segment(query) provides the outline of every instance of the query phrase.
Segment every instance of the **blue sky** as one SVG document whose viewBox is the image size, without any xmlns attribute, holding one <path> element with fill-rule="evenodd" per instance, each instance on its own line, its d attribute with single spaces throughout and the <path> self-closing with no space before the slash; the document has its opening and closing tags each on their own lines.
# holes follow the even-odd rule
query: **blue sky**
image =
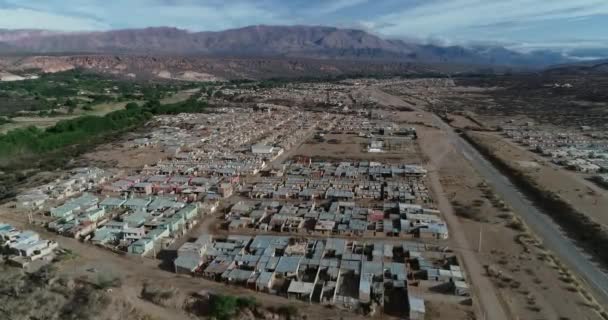
<svg viewBox="0 0 608 320">
<path fill-rule="evenodd" d="M 194 31 L 220 30 L 258 24 L 279 25 L 324 25 L 361 28 L 386 38 L 411 39 L 449 44 L 484 43 L 499 43 L 515 49 L 528 50 L 539 48 L 608 48 L 608 0 L 0 0 L 0 28 L 18 29 L 25 28 L 36 28 L 71 31 L 84 30 L 101 30 L 155 26 L 173 26 Z"/>
</svg>

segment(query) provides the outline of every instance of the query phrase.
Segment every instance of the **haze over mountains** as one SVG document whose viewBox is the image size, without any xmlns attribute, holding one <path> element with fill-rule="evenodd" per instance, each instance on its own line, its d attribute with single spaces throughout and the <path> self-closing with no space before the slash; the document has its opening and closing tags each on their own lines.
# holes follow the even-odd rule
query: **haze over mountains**
<svg viewBox="0 0 608 320">
<path fill-rule="evenodd" d="M 252 26 L 216 32 L 191 32 L 181 29 L 166 27 L 118 30 L 99 32 L 56 32 L 44 30 L 0 30 L 0 54 L 60 55 L 75 54 L 114 54 L 200 56 L 211 57 L 275 57 L 321 59 L 338 59 L 425 63 L 435 63 L 504 66 L 538 68 L 572 61 L 559 53 L 545 50 L 526 53 L 517 52 L 498 46 L 442 46 L 384 39 L 361 30 L 316 26 Z"/>
</svg>

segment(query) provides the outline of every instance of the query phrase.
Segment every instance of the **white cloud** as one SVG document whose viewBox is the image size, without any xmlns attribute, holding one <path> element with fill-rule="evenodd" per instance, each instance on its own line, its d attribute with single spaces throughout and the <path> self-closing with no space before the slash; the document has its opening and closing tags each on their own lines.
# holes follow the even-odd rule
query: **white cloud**
<svg viewBox="0 0 608 320">
<path fill-rule="evenodd" d="M 327 0 L 324 4 L 318 7 L 311 9 L 311 11 L 315 11 L 317 14 L 322 15 L 335 13 L 342 10 L 353 7 L 365 4 L 370 0 Z"/>
<path fill-rule="evenodd" d="M 26 29 L 31 28 L 67 31 L 90 30 L 108 29 L 109 25 L 100 22 L 93 19 L 75 17 L 24 8 L 8 8 L 6 9 L 0 9 L 0 28 L 15 29 Z"/>
<path fill-rule="evenodd" d="M 604 0 L 553 0 L 549 1 L 523 0 L 500 1 L 496 0 L 452 0 L 448 1 L 430 0 L 420 5 L 378 17 L 373 21 L 380 22 L 392 24 L 377 31 L 387 35 L 399 35 L 405 33 L 440 34 L 451 34 L 471 28 L 501 24 L 518 23 L 527 23 L 535 21 L 579 18 L 597 15 L 608 14 L 608 3 Z"/>
</svg>

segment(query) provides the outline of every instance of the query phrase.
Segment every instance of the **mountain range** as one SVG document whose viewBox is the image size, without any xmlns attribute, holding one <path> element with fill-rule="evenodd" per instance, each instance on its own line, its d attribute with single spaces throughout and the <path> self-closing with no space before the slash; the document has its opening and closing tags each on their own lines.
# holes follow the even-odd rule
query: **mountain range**
<svg viewBox="0 0 608 320">
<path fill-rule="evenodd" d="M 169 27 L 88 32 L 58 32 L 46 30 L 0 30 L 0 54 L 9 55 L 55 55 L 94 54 L 180 56 L 235 58 L 253 57 L 258 58 L 299 58 L 329 60 L 356 60 L 391 62 L 459 64 L 483 66 L 505 66 L 523 68 L 541 68 L 546 66 L 571 62 L 568 58 L 559 53 L 551 51 L 535 51 L 527 53 L 516 52 L 499 46 L 443 46 L 385 39 L 361 30 L 319 26 L 270 26 L 260 25 L 215 32 L 195 32 Z"/>
</svg>

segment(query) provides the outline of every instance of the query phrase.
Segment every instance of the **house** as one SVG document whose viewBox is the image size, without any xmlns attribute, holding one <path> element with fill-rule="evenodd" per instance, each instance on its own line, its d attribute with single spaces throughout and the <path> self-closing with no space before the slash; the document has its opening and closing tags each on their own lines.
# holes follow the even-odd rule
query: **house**
<svg viewBox="0 0 608 320">
<path fill-rule="evenodd" d="M 81 206 L 79 204 L 75 203 L 68 202 L 58 207 L 50 209 L 50 213 L 51 217 L 59 218 L 63 218 L 76 213 L 80 210 L 81 210 Z"/>
<path fill-rule="evenodd" d="M 177 253 L 178 257 L 174 262 L 175 270 L 176 273 L 190 273 L 195 271 L 202 263 L 202 256 L 212 244 L 212 237 L 206 234 L 202 234 L 195 242 L 188 242 L 184 244 L 178 249 Z"/>
<path fill-rule="evenodd" d="M 383 141 L 375 140 L 371 141 L 368 147 L 368 152 L 373 153 L 378 153 L 383 152 Z"/>
<path fill-rule="evenodd" d="M 254 154 L 266 155 L 271 154 L 273 153 L 275 148 L 272 146 L 270 146 L 262 144 L 256 144 L 251 146 L 251 152 Z"/>
<path fill-rule="evenodd" d="M 299 269 L 299 265 L 302 258 L 302 256 L 284 256 L 280 258 L 275 271 L 277 274 L 281 275 L 286 278 L 293 277 L 297 275 Z"/>
<path fill-rule="evenodd" d="M 105 191 L 118 193 L 119 192 L 123 192 L 129 190 L 134 184 L 134 182 L 126 180 L 118 180 L 109 185 L 104 186 L 103 188 Z"/>
<path fill-rule="evenodd" d="M 250 278 L 254 275 L 254 271 L 250 270 L 238 269 L 234 268 L 236 269 L 232 269 L 225 272 L 221 275 L 221 279 L 230 283 L 240 284 L 244 284 L 247 283 Z"/>
<path fill-rule="evenodd" d="M 13 232 L 5 233 L 4 236 L 5 244 L 8 249 L 11 250 L 21 245 L 33 244 L 39 241 L 40 239 L 39 235 L 35 232 L 31 231 L 25 231 L 21 232 L 17 230 L 13 230 Z"/>
<path fill-rule="evenodd" d="M 408 297 L 409 313 L 409 319 L 412 320 L 421 320 L 425 319 L 425 314 L 426 312 L 424 300 L 420 298 L 409 295 Z"/>
<path fill-rule="evenodd" d="M 176 214 L 181 216 L 188 221 L 193 219 L 197 217 L 199 212 L 198 207 L 196 204 L 189 204 L 184 207 L 177 212 Z"/>
<path fill-rule="evenodd" d="M 226 198 L 231 196 L 233 194 L 234 190 L 233 185 L 230 183 L 221 183 L 218 188 L 219 193 L 222 197 Z"/>
<path fill-rule="evenodd" d="M 142 238 L 138 240 L 129 245 L 128 250 L 127 248 L 128 253 L 136 255 L 144 255 L 146 254 L 154 248 L 154 240 L 149 238 Z"/>
<path fill-rule="evenodd" d="M 599 172 L 601 168 L 597 165 L 592 163 L 580 163 L 582 164 L 577 164 L 574 166 L 575 170 L 584 173 L 595 173 Z"/>
<path fill-rule="evenodd" d="M 137 193 L 148 195 L 152 194 L 152 192 L 153 184 L 148 182 L 141 182 L 133 185 L 132 189 Z"/>
<path fill-rule="evenodd" d="M 144 237 L 145 233 L 145 228 L 141 227 L 136 228 L 128 227 L 124 229 L 123 228 L 122 235 L 125 240 L 133 241 L 134 240 L 138 240 Z"/>
<path fill-rule="evenodd" d="M 361 274 L 359 285 L 359 301 L 362 303 L 367 303 L 371 302 L 372 285 L 373 281 L 373 274 L 367 273 L 363 274 Z"/>
<path fill-rule="evenodd" d="M 275 274 L 274 272 L 262 271 L 258 277 L 256 281 L 256 289 L 257 291 L 268 292 L 270 291 L 273 285 L 275 278 Z"/>
<path fill-rule="evenodd" d="M 427 225 L 422 225 L 418 230 L 420 238 L 431 239 L 444 239 L 442 240 L 448 239 L 449 234 L 447 225 L 444 223 L 430 223 Z"/>
<path fill-rule="evenodd" d="M 123 206 L 133 211 L 143 211 L 147 210 L 148 205 L 152 202 L 150 198 L 131 198 L 124 202 Z"/>
<path fill-rule="evenodd" d="M 32 260 L 36 260 L 42 256 L 46 255 L 53 251 L 58 246 L 57 242 L 48 240 L 39 240 L 32 243 L 25 243 L 18 245 L 14 246 L 13 249 L 19 256 L 28 257 Z"/>
<path fill-rule="evenodd" d="M 76 219 L 80 222 L 86 222 L 95 223 L 103 219 L 104 218 L 106 213 L 105 208 L 101 207 L 102 208 L 94 208 L 91 210 L 85 211 Z"/>
<path fill-rule="evenodd" d="M 111 242 L 117 241 L 119 233 L 106 228 L 99 228 L 101 229 L 96 230 L 91 242 L 96 245 L 104 245 Z"/>
<path fill-rule="evenodd" d="M 36 190 L 36 191 L 29 193 L 16 196 L 17 203 L 16 204 L 16 208 L 22 210 L 41 210 L 44 204 L 50 197 L 41 191 Z"/>
<path fill-rule="evenodd" d="M 454 286 L 455 294 L 461 296 L 468 296 L 470 295 L 470 291 L 469 287 L 467 283 L 463 281 L 462 281 L 457 280 L 453 282 Z"/>
<path fill-rule="evenodd" d="M 119 198 L 107 197 L 99 203 L 99 206 L 107 210 L 114 210 L 119 208 L 123 206 L 123 204 L 128 200 L 121 198 Z"/>
<path fill-rule="evenodd" d="M 327 234 L 332 232 L 335 227 L 336 223 L 335 221 L 327 220 L 318 220 L 315 225 L 314 230 L 323 234 Z"/>
<path fill-rule="evenodd" d="M 312 297 L 312 294 L 314 290 L 314 283 L 292 280 L 289 285 L 287 292 L 288 298 L 292 299 L 294 298 L 310 302 Z"/>
<path fill-rule="evenodd" d="M 175 198 L 158 196 L 148 205 L 147 209 L 150 211 L 163 211 L 171 209 L 180 209 L 184 207 L 185 205 L 184 203 L 176 201 Z"/>
<path fill-rule="evenodd" d="M 228 229 L 232 231 L 245 228 L 249 225 L 251 224 L 251 219 L 246 217 L 242 217 L 244 218 L 238 218 L 231 221 L 230 222 L 228 226 Z"/>
<path fill-rule="evenodd" d="M 142 211 L 135 211 L 135 212 L 122 216 L 122 220 L 127 223 L 129 227 L 140 227 L 144 225 L 148 219 L 152 216 L 152 212 Z"/>
</svg>

